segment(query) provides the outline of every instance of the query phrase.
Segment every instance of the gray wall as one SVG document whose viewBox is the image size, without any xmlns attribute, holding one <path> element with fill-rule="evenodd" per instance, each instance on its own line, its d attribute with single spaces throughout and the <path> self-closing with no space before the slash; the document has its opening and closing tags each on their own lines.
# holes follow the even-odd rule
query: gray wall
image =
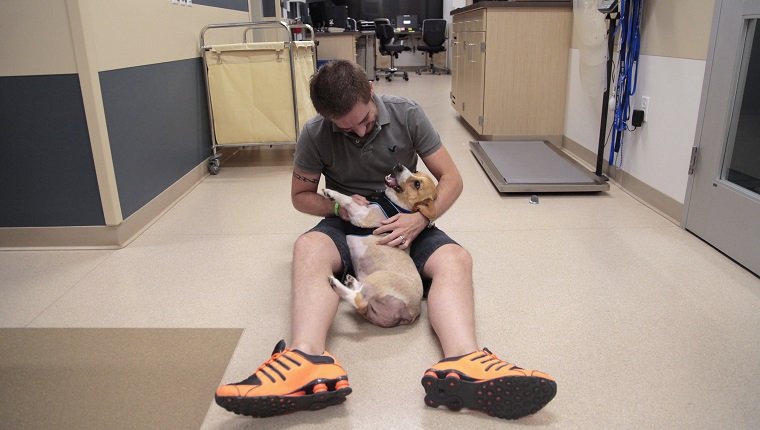
<svg viewBox="0 0 760 430">
<path fill-rule="evenodd" d="M 104 225 L 104 219 L 94 166 L 78 75 L 74 74 L 0 77 L 0 156 L 3 166 L 0 170 L 0 227 L 67 226 Z"/>
<path fill-rule="evenodd" d="M 208 112 L 202 72 L 202 61 L 198 58 L 108 71 L 99 73 L 112 155 L 123 216 L 128 217 L 176 181 L 211 154 L 211 144 Z"/>
</svg>

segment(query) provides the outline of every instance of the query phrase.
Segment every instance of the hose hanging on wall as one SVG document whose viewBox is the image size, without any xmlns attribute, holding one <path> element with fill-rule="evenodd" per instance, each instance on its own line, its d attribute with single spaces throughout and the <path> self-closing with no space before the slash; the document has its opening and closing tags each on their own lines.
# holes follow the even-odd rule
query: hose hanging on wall
<svg viewBox="0 0 760 430">
<path fill-rule="evenodd" d="M 631 96 L 636 92 L 640 46 L 640 27 L 642 14 L 643 0 L 620 0 L 620 15 L 616 32 L 620 36 L 619 45 L 618 77 L 615 87 L 615 102 L 614 117 L 612 127 L 612 142 L 609 155 L 609 165 L 614 165 L 615 154 L 620 152 L 623 145 L 623 132 L 629 129 L 627 123 L 630 117 L 631 106 L 630 101 Z"/>
</svg>

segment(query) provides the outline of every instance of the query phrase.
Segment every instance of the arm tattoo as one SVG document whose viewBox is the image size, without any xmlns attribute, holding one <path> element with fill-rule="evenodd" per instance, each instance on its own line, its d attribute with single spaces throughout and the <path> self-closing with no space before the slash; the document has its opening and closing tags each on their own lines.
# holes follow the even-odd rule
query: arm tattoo
<svg viewBox="0 0 760 430">
<path fill-rule="evenodd" d="M 309 182 L 314 184 L 318 184 L 319 182 L 319 178 L 313 179 L 308 178 L 298 174 L 299 173 L 293 172 L 293 176 L 297 179 L 304 182 Z"/>
</svg>

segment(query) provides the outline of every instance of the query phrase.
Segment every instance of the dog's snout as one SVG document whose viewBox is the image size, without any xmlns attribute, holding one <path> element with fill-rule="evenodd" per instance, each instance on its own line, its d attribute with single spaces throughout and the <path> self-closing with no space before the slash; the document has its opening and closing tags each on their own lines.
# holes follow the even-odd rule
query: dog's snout
<svg viewBox="0 0 760 430">
<path fill-rule="evenodd" d="M 397 174 L 403 172 L 405 167 L 400 163 L 399 163 L 395 165 L 393 169 L 393 172 Z"/>
</svg>

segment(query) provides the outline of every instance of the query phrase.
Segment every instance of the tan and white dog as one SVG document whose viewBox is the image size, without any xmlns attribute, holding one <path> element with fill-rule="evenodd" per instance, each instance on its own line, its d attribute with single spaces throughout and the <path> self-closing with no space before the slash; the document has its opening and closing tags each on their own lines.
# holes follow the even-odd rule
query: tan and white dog
<svg viewBox="0 0 760 430">
<path fill-rule="evenodd" d="M 376 242 L 384 236 L 370 234 L 366 235 L 348 235 L 347 240 L 356 276 L 347 275 L 344 284 L 334 277 L 329 279 L 331 285 L 338 295 L 353 305 L 359 313 L 372 323 L 382 327 L 390 327 L 414 322 L 419 315 L 423 290 L 422 281 L 408 250 L 403 250 L 395 246 L 381 245 Z M 430 176 L 422 172 L 413 173 L 402 165 L 397 165 L 386 179 L 385 196 L 395 205 L 409 212 L 419 211 L 431 220 L 436 218 L 434 202 L 437 197 L 436 184 Z M 381 226 L 381 221 L 387 218 L 384 210 L 377 203 L 365 206 L 354 201 L 352 197 L 327 189 L 323 189 L 325 196 L 339 203 L 349 214 L 350 221 L 355 227 L 374 228 Z"/>
</svg>

